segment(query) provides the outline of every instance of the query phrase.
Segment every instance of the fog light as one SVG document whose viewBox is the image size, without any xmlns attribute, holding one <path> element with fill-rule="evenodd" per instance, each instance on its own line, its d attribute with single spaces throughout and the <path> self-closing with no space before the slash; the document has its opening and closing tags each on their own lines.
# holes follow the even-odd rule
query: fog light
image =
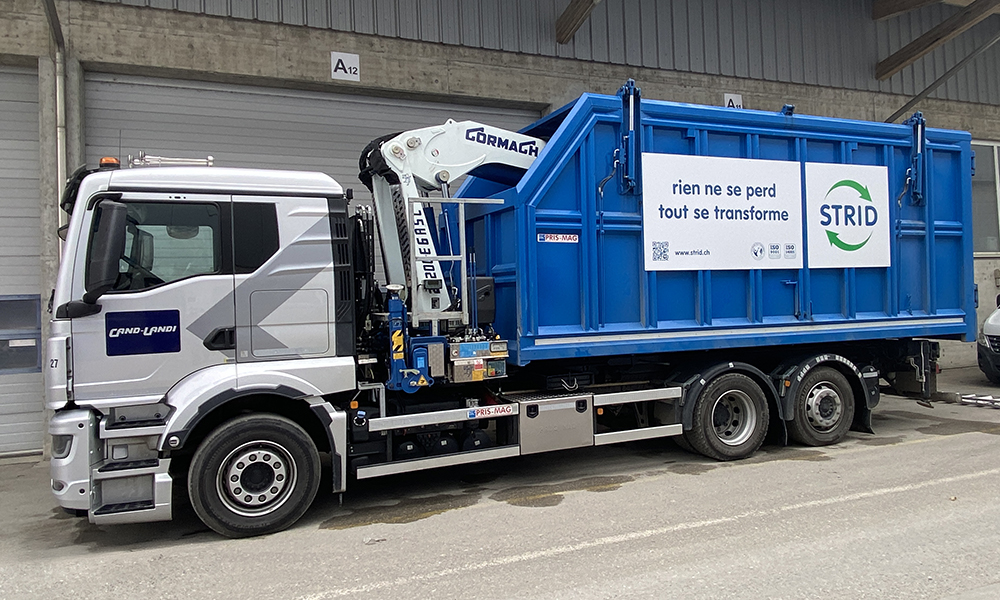
<svg viewBox="0 0 1000 600">
<path fill-rule="evenodd" d="M 61 492 L 67 486 L 63 481 L 52 480 L 52 487 L 53 491 L 57 492 Z"/>
<path fill-rule="evenodd" d="M 56 459 L 62 459 L 67 457 L 71 451 L 73 436 L 69 435 L 52 435 L 52 457 Z"/>
</svg>

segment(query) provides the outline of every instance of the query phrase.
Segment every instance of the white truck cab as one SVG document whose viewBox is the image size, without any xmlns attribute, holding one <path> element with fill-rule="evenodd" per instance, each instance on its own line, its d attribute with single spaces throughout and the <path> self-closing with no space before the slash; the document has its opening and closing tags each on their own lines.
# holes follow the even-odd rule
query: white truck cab
<svg viewBox="0 0 1000 600">
<path fill-rule="evenodd" d="M 249 411 L 253 403 L 283 401 L 287 413 L 318 410 L 326 424 L 346 417 L 316 398 L 355 389 L 353 306 L 349 273 L 337 268 L 347 253 L 347 200 L 339 183 L 320 173 L 193 167 L 165 167 L 80 173 L 63 202 L 71 217 L 53 302 L 52 334 L 47 346 L 47 407 L 58 411 L 49 426 L 53 437 L 52 488 L 63 508 L 89 513 L 92 522 L 109 523 L 170 519 L 171 457 L 182 452 L 192 431 L 219 425 L 201 418 L 220 402 L 242 401 Z M 200 482 L 221 488 L 207 500 L 228 503 L 235 518 L 279 512 L 294 522 L 312 499 L 318 479 L 306 472 L 319 469 L 315 447 L 329 449 L 333 444 L 322 431 L 307 432 L 278 413 L 272 420 L 229 431 L 223 435 L 249 435 L 246 448 L 230 456 L 198 456 L 194 459 L 232 462 L 228 482 Z M 253 443 L 253 427 L 288 429 L 268 444 Z M 200 515 L 212 512 L 209 506 L 195 506 Z"/>
</svg>

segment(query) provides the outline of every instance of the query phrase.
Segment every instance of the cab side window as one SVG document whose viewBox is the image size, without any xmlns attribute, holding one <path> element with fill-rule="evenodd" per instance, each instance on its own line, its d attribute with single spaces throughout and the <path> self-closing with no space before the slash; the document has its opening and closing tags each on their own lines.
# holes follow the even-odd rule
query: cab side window
<svg viewBox="0 0 1000 600">
<path fill-rule="evenodd" d="M 140 202 L 127 203 L 128 211 L 125 248 L 119 264 L 119 276 L 114 287 L 115 291 L 137 291 L 198 275 L 213 274 L 221 271 L 222 255 L 222 242 L 219 207 L 213 204 Z"/>
</svg>

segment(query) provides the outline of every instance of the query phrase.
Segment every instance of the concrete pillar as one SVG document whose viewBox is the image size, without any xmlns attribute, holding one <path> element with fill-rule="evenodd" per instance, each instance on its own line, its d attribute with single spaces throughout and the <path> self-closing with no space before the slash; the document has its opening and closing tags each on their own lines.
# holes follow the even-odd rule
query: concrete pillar
<svg viewBox="0 0 1000 600">
<path fill-rule="evenodd" d="M 50 314 L 45 310 L 55 283 L 59 259 L 59 240 L 57 234 L 59 223 L 58 201 L 61 184 L 58 180 L 57 167 L 56 69 L 54 60 L 47 55 L 38 57 L 39 141 L 39 191 L 40 213 L 40 293 L 42 304 L 42 340 L 48 339 Z M 43 433 L 43 453 L 45 458 L 49 458 L 51 449 L 49 436 Z M 52 411 L 45 410 L 45 430 Z"/>
</svg>

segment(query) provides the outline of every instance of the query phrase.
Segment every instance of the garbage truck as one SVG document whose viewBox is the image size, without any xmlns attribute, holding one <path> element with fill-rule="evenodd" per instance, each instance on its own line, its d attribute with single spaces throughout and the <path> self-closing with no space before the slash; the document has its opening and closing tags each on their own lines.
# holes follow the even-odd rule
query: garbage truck
<svg viewBox="0 0 1000 600">
<path fill-rule="evenodd" d="M 723 461 L 752 456 L 770 429 L 778 438 L 816 447 L 842 441 L 851 429 L 869 432 L 882 385 L 925 399 L 934 393 L 940 340 L 976 337 L 971 230 L 972 153 L 969 133 L 928 128 L 920 113 L 897 125 L 758 111 L 647 100 L 631 79 L 614 95 L 587 94 L 516 133 L 473 122 L 454 122 L 383 136 L 362 149 L 359 172 L 373 199 L 363 202 L 326 174 L 132 161 L 166 166 L 120 168 L 113 160 L 71 176 L 60 203 L 69 216 L 46 349 L 52 491 L 60 507 L 100 525 L 171 519 L 173 493 L 186 491 L 195 512 L 212 530 L 234 538 L 281 531 L 303 516 L 324 480 L 342 494 L 351 481 L 567 449 L 669 437 L 694 452 Z"/>
</svg>

